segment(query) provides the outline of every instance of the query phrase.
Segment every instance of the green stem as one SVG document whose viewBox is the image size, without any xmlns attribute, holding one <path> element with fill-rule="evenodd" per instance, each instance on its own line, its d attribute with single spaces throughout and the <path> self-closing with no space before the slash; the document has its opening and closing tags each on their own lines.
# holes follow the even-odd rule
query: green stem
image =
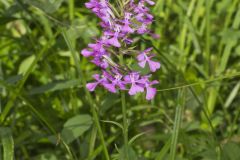
<svg viewBox="0 0 240 160">
<path fill-rule="evenodd" d="M 130 159 L 129 158 L 128 151 L 128 129 L 127 114 L 126 103 L 126 99 L 124 91 L 121 91 L 121 97 L 122 107 L 123 123 L 123 128 L 124 144 L 124 151 L 126 156 L 126 160 Z M 119 58 L 120 60 L 120 64 L 122 65 L 124 64 L 123 60 L 123 56 L 121 53 Z"/>
<path fill-rule="evenodd" d="M 210 48 L 211 46 L 210 33 L 211 35 L 210 31 L 211 33 L 210 22 L 210 11 L 211 7 L 210 2 L 211 4 L 210 0 L 206 0 L 205 4 L 206 2 L 206 41 L 205 56 L 204 55 L 205 59 L 205 69 L 209 76 L 210 74 Z"/>
<path fill-rule="evenodd" d="M 91 132 L 91 133 L 89 145 L 89 150 L 88 157 L 89 157 L 93 154 L 94 150 L 95 144 L 97 133 L 97 129 L 94 125 Z M 91 158 L 88 160 L 93 160 Z"/>
<path fill-rule="evenodd" d="M 73 21 L 74 17 L 74 0 L 69 0 L 69 18 L 71 22 Z"/>
<path fill-rule="evenodd" d="M 124 147 L 126 158 L 127 160 L 129 159 L 128 150 L 128 128 L 127 115 L 126 102 L 125 95 L 124 91 L 121 91 L 121 97 L 122 107 L 123 123 L 123 129 L 124 143 Z"/>
<path fill-rule="evenodd" d="M 99 121 L 98 115 L 96 109 L 97 108 L 93 100 L 89 91 L 84 87 L 85 92 L 90 106 L 91 107 L 91 111 L 93 115 L 93 119 L 95 124 L 97 128 L 98 133 L 103 147 L 103 150 L 105 157 L 106 160 L 110 160 L 109 155 L 106 144 L 104 138 L 103 134 Z M 73 47 L 71 41 L 70 41 L 65 29 L 63 29 L 63 36 L 73 56 L 77 70 L 78 75 L 82 80 L 83 87 L 84 86 L 86 86 L 86 80 L 80 67 L 80 59 L 77 53 Z"/>
<path fill-rule="evenodd" d="M 184 106 L 185 99 L 184 90 L 184 89 L 179 91 L 178 100 L 178 105 L 176 109 L 175 119 L 173 131 L 171 145 L 170 154 L 170 158 L 168 159 L 172 160 L 175 160 L 176 155 L 176 151 L 178 139 L 180 127 L 182 118 L 182 114 Z"/>
<path fill-rule="evenodd" d="M 91 109 L 93 113 L 93 118 L 99 134 L 101 142 L 103 146 L 103 149 L 106 160 L 110 160 L 108 151 L 106 145 L 104 138 L 103 133 L 101 129 L 101 128 L 98 117 L 97 113 L 94 106 L 92 104 L 91 107 L 92 105 Z M 90 98 L 89 96 L 88 100 L 89 98 L 91 99 L 93 98 Z M 93 100 L 89 100 L 91 101 Z"/>
</svg>

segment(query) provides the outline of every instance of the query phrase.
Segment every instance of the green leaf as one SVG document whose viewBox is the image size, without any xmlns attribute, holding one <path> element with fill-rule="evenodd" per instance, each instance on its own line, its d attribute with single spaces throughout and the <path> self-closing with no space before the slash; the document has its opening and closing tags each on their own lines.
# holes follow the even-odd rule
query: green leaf
<svg viewBox="0 0 240 160">
<path fill-rule="evenodd" d="M 171 144 L 171 138 L 168 139 L 168 140 L 157 155 L 156 160 L 161 160 L 165 157 L 167 153 L 170 148 Z"/>
<path fill-rule="evenodd" d="M 239 94 L 240 84 L 240 83 L 237 83 L 237 84 L 232 91 L 228 97 L 224 105 L 225 108 L 228 108 L 231 104 L 235 97 Z"/>
<path fill-rule="evenodd" d="M 137 71 L 141 73 L 142 74 L 149 74 L 150 70 L 148 65 L 146 64 L 147 65 L 143 68 L 140 67 L 137 62 L 133 62 L 135 63 L 132 63 L 130 68 L 132 68 L 132 69 Z"/>
<path fill-rule="evenodd" d="M 123 130 L 123 126 L 119 123 L 114 121 L 104 121 L 103 119 L 104 124 L 105 123 L 113 124 L 117 126 Z"/>
<path fill-rule="evenodd" d="M 12 21 L 17 20 L 17 18 L 13 17 L 0 17 L 0 25 L 4 25 Z"/>
<path fill-rule="evenodd" d="M 107 111 L 117 103 L 120 101 L 119 98 L 119 96 L 115 94 L 110 94 L 108 95 L 107 95 L 105 99 L 102 100 L 100 110 L 100 114 L 103 115 L 105 115 L 103 114 Z"/>
<path fill-rule="evenodd" d="M 223 151 L 222 160 L 239 160 L 240 158 L 240 146 L 237 144 L 232 142 L 228 142 L 230 143 L 225 144 L 223 148 Z"/>
<path fill-rule="evenodd" d="M 144 133 L 140 133 L 131 138 L 128 143 L 129 143 L 129 145 L 133 144 L 134 141 L 140 137 L 146 134 L 146 132 L 142 132 Z"/>
<path fill-rule="evenodd" d="M 47 92 L 51 92 L 55 91 L 60 90 L 68 89 L 73 87 L 80 86 L 81 81 L 80 79 L 77 79 L 73 80 L 68 80 L 59 82 L 55 82 L 51 83 L 38 87 L 34 88 L 29 91 L 29 94 L 32 95 L 39 94 Z"/>
<path fill-rule="evenodd" d="M 32 55 L 30 56 L 22 61 L 22 62 L 19 67 L 18 74 L 23 74 L 24 75 L 29 68 L 31 64 L 32 64 L 36 57 L 34 56 L 36 55 Z"/>
<path fill-rule="evenodd" d="M 183 112 L 185 104 L 185 90 L 183 89 L 184 90 L 179 90 L 178 94 L 177 109 L 176 107 L 175 119 L 173 129 L 171 144 L 170 154 L 170 158 L 168 159 L 172 160 L 175 160 L 176 156 L 177 142 L 178 144 L 179 132 L 181 127 L 182 117 Z"/>
<path fill-rule="evenodd" d="M 57 160 L 58 159 L 54 154 L 50 153 L 44 153 L 46 154 L 42 154 L 38 156 L 37 157 L 38 160 Z"/>
<path fill-rule="evenodd" d="M 118 160 L 126 160 L 125 154 L 125 150 L 127 150 L 129 158 L 129 160 L 137 160 L 138 158 L 137 159 L 137 154 L 135 152 L 132 147 L 128 146 L 123 146 L 119 151 Z M 126 147 L 128 148 L 125 148 Z"/>
<path fill-rule="evenodd" d="M 0 127 L 0 135 L 3 147 L 4 152 L 3 155 L 3 160 L 13 160 L 14 158 L 14 143 L 11 131 L 9 128 L 2 127 L 1 129 Z"/>
<path fill-rule="evenodd" d="M 240 39 L 240 31 L 231 29 L 227 29 L 229 30 L 222 31 L 224 32 L 221 34 L 224 41 L 224 43 L 229 43 L 229 41 L 238 41 L 236 40 Z"/>
<path fill-rule="evenodd" d="M 18 82 L 18 81 L 22 79 L 22 75 L 16 75 L 12 76 L 6 79 L 6 82 L 10 84 L 14 84 Z"/>
<path fill-rule="evenodd" d="M 31 0 L 24 0 L 25 2 L 26 3 L 42 10 L 48 13 L 52 13 L 58 10 L 64 0 L 33 0 L 35 1 Z"/>
<path fill-rule="evenodd" d="M 78 115 L 69 119 L 64 125 L 64 127 L 62 131 L 62 136 L 63 140 L 67 143 L 70 143 L 76 139 L 80 136 L 90 128 L 92 124 L 92 120 L 91 116 L 83 114 L 84 115 Z"/>
</svg>

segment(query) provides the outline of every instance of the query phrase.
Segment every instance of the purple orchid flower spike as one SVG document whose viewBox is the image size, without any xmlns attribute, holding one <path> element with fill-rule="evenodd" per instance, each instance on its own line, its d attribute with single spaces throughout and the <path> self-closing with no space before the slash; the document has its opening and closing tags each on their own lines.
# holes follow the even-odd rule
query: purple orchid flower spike
<svg viewBox="0 0 240 160">
<path fill-rule="evenodd" d="M 115 93 L 119 90 L 128 90 L 129 95 L 134 95 L 140 92 L 146 91 L 146 99 L 149 100 L 153 99 L 156 94 L 156 89 L 151 86 L 159 82 L 155 80 L 151 81 L 149 80 L 150 76 L 139 75 L 140 73 L 132 70 L 125 66 L 127 65 L 119 65 L 118 62 L 114 62 L 116 59 L 116 55 L 123 54 L 128 54 L 132 56 L 136 54 L 130 54 L 132 47 L 128 47 L 128 45 L 134 43 L 133 39 L 135 34 L 141 35 L 146 33 L 154 37 L 157 37 L 149 30 L 149 26 L 153 21 L 153 17 L 150 13 L 150 9 L 146 5 L 153 5 L 156 3 L 152 0 L 141 0 L 137 1 L 133 0 L 129 0 L 123 7 L 119 8 L 116 7 L 113 13 L 112 6 L 109 0 L 91 0 L 85 4 L 86 7 L 92 10 L 93 13 L 97 15 L 100 19 L 100 25 L 103 29 L 103 33 L 101 37 L 95 40 L 95 43 L 88 44 L 88 48 L 82 50 L 81 54 L 86 57 L 92 57 L 91 61 L 102 70 L 102 74 L 97 74 L 93 75 L 95 82 L 87 83 L 87 89 L 90 91 L 94 91 L 97 86 L 102 86 L 110 92 Z M 137 58 L 139 66 L 143 68 L 148 64 L 151 72 L 155 72 L 156 70 L 160 68 L 160 63 L 155 61 L 151 60 L 155 55 L 149 53 L 153 48 L 149 48 L 138 54 Z M 118 12 L 122 14 L 118 15 L 113 15 Z M 130 89 L 126 88 L 130 84 Z M 119 12 L 116 9 L 121 9 Z M 117 51 L 122 51 L 118 53 Z"/>
<path fill-rule="evenodd" d="M 152 55 L 148 56 L 147 54 L 153 49 L 151 48 L 149 48 L 147 49 L 142 52 L 137 56 L 137 60 L 140 62 L 138 63 L 140 67 L 144 68 L 147 62 L 149 66 L 149 67 L 152 72 L 154 72 L 158 69 L 159 69 L 161 65 L 160 64 L 159 62 L 152 61 L 151 58 L 155 56 Z"/>
<path fill-rule="evenodd" d="M 131 84 L 131 87 L 128 93 L 130 94 L 128 95 L 134 95 L 140 92 L 144 92 L 144 88 L 141 84 L 140 82 L 139 84 L 140 78 L 140 77 L 139 73 L 135 72 L 134 72 L 130 73 L 131 74 L 125 76 L 124 79 L 126 82 L 127 83 Z"/>
</svg>

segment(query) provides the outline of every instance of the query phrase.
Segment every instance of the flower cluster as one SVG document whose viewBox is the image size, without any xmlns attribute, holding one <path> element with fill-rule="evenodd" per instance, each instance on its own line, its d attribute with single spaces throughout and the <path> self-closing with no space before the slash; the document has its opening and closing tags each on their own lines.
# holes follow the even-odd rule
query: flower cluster
<svg viewBox="0 0 240 160">
<path fill-rule="evenodd" d="M 140 72 L 135 71 L 124 65 L 123 59 L 130 56 L 134 56 L 139 66 L 144 69 L 147 64 L 151 72 L 154 72 L 160 68 L 160 63 L 152 60 L 155 55 L 151 53 L 152 47 L 140 52 L 128 48 L 133 42 L 132 36 L 137 35 L 147 34 L 154 35 L 147 27 L 153 22 L 153 17 L 150 13 L 146 5 L 154 5 L 154 2 L 150 0 L 139 0 L 137 3 L 133 0 L 125 0 L 124 2 L 118 1 L 119 2 L 118 6 L 122 6 L 117 9 L 106 0 L 91 0 L 84 5 L 101 19 L 100 25 L 103 29 L 102 36 L 93 43 L 89 44 L 87 48 L 82 50 L 82 55 L 86 57 L 91 57 L 91 62 L 101 68 L 102 73 L 93 75 L 95 82 L 86 84 L 89 91 L 94 91 L 97 86 L 102 86 L 110 92 L 115 93 L 119 90 L 128 90 L 129 95 L 134 95 L 140 92 L 146 91 L 146 99 L 149 100 L 153 99 L 156 93 L 156 89 L 151 86 L 158 83 L 158 81 L 149 81 L 151 75 L 141 75 Z"/>
</svg>

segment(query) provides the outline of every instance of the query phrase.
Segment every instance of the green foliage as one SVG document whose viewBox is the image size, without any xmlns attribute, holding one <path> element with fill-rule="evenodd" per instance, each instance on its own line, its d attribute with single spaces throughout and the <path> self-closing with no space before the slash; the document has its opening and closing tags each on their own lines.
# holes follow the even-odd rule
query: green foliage
<svg viewBox="0 0 240 160">
<path fill-rule="evenodd" d="M 61 133 L 62 138 L 63 138 L 66 143 L 70 143 L 76 139 L 80 136 L 90 128 L 92 124 L 92 121 L 91 116 L 87 115 L 78 115 L 70 119 L 65 123 L 64 122 L 64 127 Z"/>
<path fill-rule="evenodd" d="M 1 127 L 0 130 L 0 136 L 2 141 L 3 151 L 4 149 L 3 153 L 3 157 L 1 157 L 1 159 L 3 158 L 5 160 L 13 160 L 14 158 L 14 144 L 12 134 L 10 129 L 5 127 Z"/>
<path fill-rule="evenodd" d="M 131 97 L 126 94 L 111 94 L 99 87 L 94 93 L 87 92 L 85 84 L 92 80 L 91 74 L 98 73 L 98 69 L 78 53 L 95 37 L 100 33 L 98 19 L 84 7 L 85 0 L 3 0 L 0 4 L 0 159 L 7 160 L 15 159 L 38 160 L 105 160 L 110 159 L 125 160 L 127 156 L 129 160 L 167 160 L 171 159 L 182 160 L 240 160 L 240 91 L 240 85 L 239 81 L 240 73 L 240 0 L 156 0 L 156 5 L 150 9 L 156 18 L 151 28 L 154 32 L 160 35 L 160 39 L 154 39 L 148 36 L 139 37 L 134 47 L 141 50 L 147 47 L 153 47 L 157 60 L 161 61 L 162 68 L 152 76 L 160 81 L 156 98 L 152 102 L 147 102 L 142 94 Z M 150 69 L 146 68 L 140 72 L 146 73 Z M 139 69 L 137 65 L 133 64 L 132 68 Z"/>
</svg>

